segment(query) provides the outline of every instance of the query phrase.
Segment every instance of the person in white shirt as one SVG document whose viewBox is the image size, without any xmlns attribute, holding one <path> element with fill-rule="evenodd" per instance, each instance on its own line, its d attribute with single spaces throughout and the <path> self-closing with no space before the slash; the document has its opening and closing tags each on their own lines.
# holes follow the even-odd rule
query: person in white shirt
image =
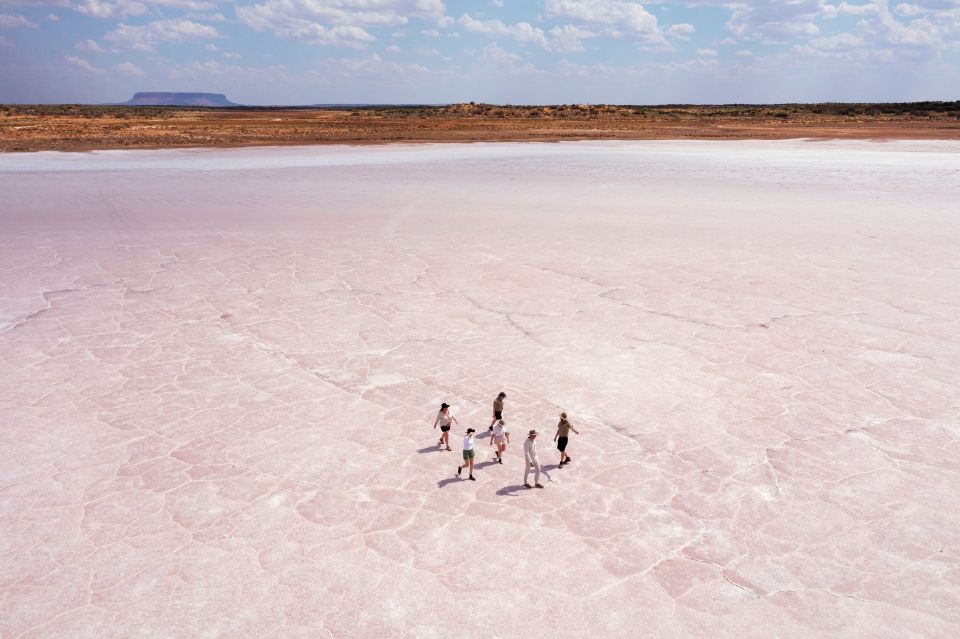
<svg viewBox="0 0 960 639">
<path fill-rule="evenodd" d="M 434 429 L 440 424 L 441 436 L 438 442 L 438 446 L 445 445 L 448 452 L 452 450 L 449 443 L 449 432 L 451 427 L 451 423 L 458 423 L 455 417 L 451 416 L 449 410 L 449 404 L 442 403 L 434 424 Z"/>
<path fill-rule="evenodd" d="M 505 432 L 505 423 L 502 419 L 497 421 L 493 428 L 493 432 L 490 441 L 491 445 L 497 444 L 497 456 L 499 464 L 503 464 L 503 453 L 505 452 L 506 444 L 509 443 L 509 432 Z"/>
<path fill-rule="evenodd" d="M 537 453 L 536 443 L 537 431 L 531 430 L 527 439 L 524 443 L 525 467 L 524 482 L 524 486 L 528 488 L 532 488 L 528 481 L 531 470 L 535 473 L 535 482 L 534 487 L 543 489 L 545 487 L 539 483 L 541 468 Z"/>
<path fill-rule="evenodd" d="M 464 463 L 457 468 L 457 475 L 461 476 L 462 468 L 469 467 L 469 475 L 468 479 L 476 481 L 473 475 L 475 453 L 474 444 L 475 446 L 474 437 L 475 430 L 469 427 L 463 440 L 463 457 Z"/>
</svg>

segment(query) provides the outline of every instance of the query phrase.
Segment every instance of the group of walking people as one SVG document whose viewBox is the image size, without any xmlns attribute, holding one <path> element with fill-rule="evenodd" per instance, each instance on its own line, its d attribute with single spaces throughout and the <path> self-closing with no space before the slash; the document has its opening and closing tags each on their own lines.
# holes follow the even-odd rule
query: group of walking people
<svg viewBox="0 0 960 639">
<path fill-rule="evenodd" d="M 503 418 L 504 401 L 507 397 L 504 392 L 499 392 L 493 403 L 493 417 L 488 429 L 490 433 L 490 446 L 496 446 L 497 463 L 503 464 L 503 457 L 510 440 L 510 434 L 506 429 L 506 424 Z M 538 432 L 534 429 L 529 431 L 528 436 L 523 445 L 525 466 L 524 483 L 525 488 L 545 488 L 540 482 L 541 468 L 536 443 Z M 566 412 L 560 412 L 560 418 L 554 438 L 560 455 L 559 469 L 573 461 L 566 452 L 570 431 L 580 435 L 570 422 Z M 448 403 L 442 403 L 434 423 L 435 430 L 439 425 L 441 433 L 437 446 L 450 451 L 449 434 L 453 423 L 460 424 L 452 414 Z M 474 480 L 475 441 L 476 429 L 468 428 L 463 439 L 463 463 L 457 467 L 457 476 L 461 476 L 464 469 L 468 469 L 468 480 Z M 529 475 L 534 473 L 534 485 L 529 484 Z"/>
</svg>

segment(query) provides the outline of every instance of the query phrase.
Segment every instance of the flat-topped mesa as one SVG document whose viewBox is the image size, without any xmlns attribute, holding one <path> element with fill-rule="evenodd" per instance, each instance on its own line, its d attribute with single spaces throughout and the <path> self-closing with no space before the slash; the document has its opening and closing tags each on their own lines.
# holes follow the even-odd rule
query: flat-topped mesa
<svg viewBox="0 0 960 639">
<path fill-rule="evenodd" d="M 228 100 L 224 94 L 208 93 L 162 92 L 136 92 L 134 97 L 121 105 L 134 106 L 186 106 L 209 107 L 230 107 L 239 105 Z"/>
</svg>

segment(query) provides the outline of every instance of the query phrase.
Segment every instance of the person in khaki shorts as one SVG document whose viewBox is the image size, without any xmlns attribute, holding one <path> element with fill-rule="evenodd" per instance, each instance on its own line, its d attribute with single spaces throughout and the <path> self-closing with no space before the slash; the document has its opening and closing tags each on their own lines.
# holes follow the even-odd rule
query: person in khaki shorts
<svg viewBox="0 0 960 639">
<path fill-rule="evenodd" d="M 488 430 L 493 431 L 495 423 L 499 420 L 502 420 L 502 413 L 504 405 L 503 401 L 506 397 L 505 392 L 500 392 L 493 402 L 493 417 Z"/>
<path fill-rule="evenodd" d="M 494 427 L 490 443 L 497 446 L 497 453 L 498 463 L 502 465 L 503 463 L 503 455 L 505 451 L 506 445 L 510 442 L 509 437 L 509 432 L 505 431 L 505 423 L 502 419 L 497 421 Z"/>
<path fill-rule="evenodd" d="M 569 432 L 570 430 L 579 435 L 579 431 L 576 430 L 569 421 L 566 411 L 560 414 L 560 419 L 554 439 L 557 444 L 557 448 L 560 452 L 560 459 L 559 468 L 560 468 L 569 463 L 573 460 L 565 452 L 567 445 Z"/>
</svg>

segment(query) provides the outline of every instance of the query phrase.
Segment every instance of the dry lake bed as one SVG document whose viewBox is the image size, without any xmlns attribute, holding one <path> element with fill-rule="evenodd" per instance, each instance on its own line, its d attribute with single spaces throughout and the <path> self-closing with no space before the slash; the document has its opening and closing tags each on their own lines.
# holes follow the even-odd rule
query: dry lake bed
<svg viewBox="0 0 960 639">
<path fill-rule="evenodd" d="M 960 632 L 960 150 L 958 142 L 598 142 L 0 154 L 0 637 L 23 637 L 784 637 L 956 637 Z M 502 465 L 495 463 L 486 430 L 496 393 L 507 392 L 504 417 L 513 437 Z M 523 488 L 522 439 L 538 429 L 544 490 Z M 455 477 L 465 428 L 479 429 L 476 483 Z M 441 401 L 453 405 L 452 453 L 437 448 L 434 419 Z M 552 441 L 561 409 L 576 426 L 563 469 Z"/>
</svg>

